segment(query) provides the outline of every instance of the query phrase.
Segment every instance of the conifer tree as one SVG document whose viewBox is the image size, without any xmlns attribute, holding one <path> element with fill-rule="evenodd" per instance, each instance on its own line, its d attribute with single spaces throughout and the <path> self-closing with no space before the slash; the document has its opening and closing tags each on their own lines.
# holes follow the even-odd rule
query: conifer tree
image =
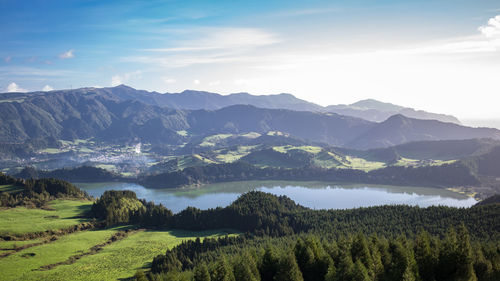
<svg viewBox="0 0 500 281">
<path fill-rule="evenodd" d="M 276 274 L 278 266 L 278 260 L 277 255 L 275 251 L 275 248 L 268 246 L 266 248 L 262 257 L 262 260 L 259 267 L 259 271 L 261 276 L 261 280 L 264 281 L 270 281 L 274 280 L 274 277 Z"/>
<path fill-rule="evenodd" d="M 277 281 L 304 281 L 303 277 L 298 265 L 294 254 L 290 252 L 280 259 L 279 265 L 274 280 Z"/>
<path fill-rule="evenodd" d="M 210 275 L 208 269 L 208 268 L 205 263 L 202 263 L 195 268 L 194 273 L 194 281 L 211 281 Z"/>
<path fill-rule="evenodd" d="M 417 236 L 415 240 L 415 259 L 418 266 L 419 276 L 424 280 L 432 281 L 435 280 L 435 272 L 438 260 L 437 253 L 431 247 L 431 239 L 429 233 L 425 231 L 421 231 Z"/>
<path fill-rule="evenodd" d="M 211 275 L 211 281 L 235 281 L 235 279 L 231 265 L 227 261 L 226 257 L 221 257 L 216 263 L 210 275 Z"/>
</svg>

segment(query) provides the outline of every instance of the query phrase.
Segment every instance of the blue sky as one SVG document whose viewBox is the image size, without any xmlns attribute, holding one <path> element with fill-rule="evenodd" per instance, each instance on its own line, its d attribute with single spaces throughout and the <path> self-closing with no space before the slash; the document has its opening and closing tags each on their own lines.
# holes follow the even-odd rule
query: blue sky
<svg viewBox="0 0 500 281">
<path fill-rule="evenodd" d="M 422 109 L 453 114 L 461 118 L 500 118 L 500 114 L 496 107 L 500 88 L 500 1 L 403 1 L 128 1 L 0 1 L 0 91 L 27 91 L 73 88 L 90 86 L 107 87 L 124 83 L 136 88 L 164 92 L 179 92 L 185 89 L 196 89 L 222 93 L 245 92 L 256 94 L 273 94 L 286 92 L 323 105 L 354 102 L 364 98 L 373 98 Z"/>
</svg>

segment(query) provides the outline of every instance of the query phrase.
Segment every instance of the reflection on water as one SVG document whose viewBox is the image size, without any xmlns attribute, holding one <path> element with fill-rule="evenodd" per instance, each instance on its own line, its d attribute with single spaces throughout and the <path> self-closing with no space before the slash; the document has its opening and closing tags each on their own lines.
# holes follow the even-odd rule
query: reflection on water
<svg viewBox="0 0 500 281">
<path fill-rule="evenodd" d="M 141 198 L 163 204 L 174 212 L 178 212 L 189 206 L 205 209 L 226 206 L 238 198 L 240 194 L 253 190 L 258 190 L 278 195 L 286 195 L 296 202 L 304 206 L 316 209 L 342 209 L 390 204 L 396 204 L 417 205 L 423 207 L 435 205 L 441 205 L 459 207 L 469 207 L 477 202 L 473 199 L 461 194 L 442 189 L 422 187 L 393 186 L 358 184 L 340 184 L 320 182 L 257 181 L 256 181 L 249 181 L 245 182 L 233 182 L 207 185 L 197 188 L 173 189 L 147 189 L 140 185 L 129 183 L 106 182 L 100 183 L 74 183 L 79 187 L 85 190 L 91 195 L 97 197 L 107 190 L 132 190 Z"/>
</svg>

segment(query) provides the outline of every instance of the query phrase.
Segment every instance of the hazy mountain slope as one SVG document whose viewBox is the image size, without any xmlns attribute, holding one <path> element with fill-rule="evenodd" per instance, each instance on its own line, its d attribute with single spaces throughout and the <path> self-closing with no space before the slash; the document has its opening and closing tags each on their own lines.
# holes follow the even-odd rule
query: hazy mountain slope
<svg viewBox="0 0 500 281">
<path fill-rule="evenodd" d="M 378 123 L 369 131 L 361 135 L 353 141 L 346 144 L 348 147 L 364 149 L 382 147 L 387 147 L 414 141 L 431 140 L 452 140 L 480 138 L 489 138 L 500 139 L 500 131 L 495 129 L 483 128 L 471 128 L 452 123 L 447 123 L 434 120 L 424 120 L 408 118 L 400 114 L 391 117 L 382 123 Z"/>
<path fill-rule="evenodd" d="M 462 160 L 462 162 L 469 166 L 474 173 L 478 175 L 481 175 L 495 177 L 500 177 L 500 165 L 497 163 L 500 163 L 500 145 L 492 148 L 488 152 L 481 155 L 470 157 L 466 159 Z"/>
<path fill-rule="evenodd" d="M 168 141 L 177 142 L 180 136 L 174 131 L 188 128 L 184 112 L 147 105 L 136 101 L 116 102 L 103 95 L 92 93 L 54 92 L 29 98 L 22 102 L 0 102 L 0 142 L 23 142 L 29 139 L 52 137 L 59 139 L 82 139 L 97 137 L 103 140 L 117 140 L 124 139 L 129 140 L 137 137 L 146 139 L 150 141 Z"/>
<path fill-rule="evenodd" d="M 396 105 L 390 103 L 386 103 L 371 99 L 363 100 L 349 105 L 331 105 L 326 107 L 325 110 L 329 112 L 334 112 L 343 115 L 352 116 L 375 122 L 381 122 L 394 115 L 401 114 L 407 117 L 418 119 L 431 120 L 429 119 L 460 124 L 460 122 L 456 117 L 449 115 L 426 112 L 427 111 L 417 110 Z"/>
<path fill-rule="evenodd" d="M 356 117 L 375 122 L 381 122 L 393 115 L 398 114 L 402 114 L 410 118 L 423 119 L 433 119 L 445 122 L 451 122 L 460 124 L 457 118 L 448 115 L 431 113 L 388 103 L 381 102 L 373 99 L 362 100 L 349 105 L 332 105 L 325 107 L 297 98 L 290 94 L 266 95 L 253 95 L 246 93 L 239 93 L 224 95 L 204 91 L 186 90 L 180 93 L 166 93 L 150 92 L 142 90 L 138 90 L 124 85 L 106 88 L 86 88 L 67 90 L 52 91 L 49 93 L 64 93 L 97 94 L 116 101 L 136 100 L 146 104 L 177 109 L 183 109 L 196 110 L 200 109 L 215 110 L 234 105 L 252 105 L 260 108 L 281 109 L 287 109 L 299 111 L 329 112 Z M 34 96 L 47 94 L 47 92 L 34 92 L 30 93 L 6 93 L 0 94 L 0 101 L 22 101 Z"/>
<path fill-rule="evenodd" d="M 337 115 L 299 111 L 268 109 L 263 109 L 245 105 L 237 105 L 214 111 L 203 110 L 191 111 L 180 111 L 152 105 L 129 99 L 124 101 L 110 90 L 82 89 L 78 91 L 57 91 L 27 98 L 22 102 L 0 102 L 0 142 L 21 142 L 31 139 L 53 137 L 57 139 L 83 139 L 94 137 L 103 140 L 124 141 L 136 139 L 151 142 L 178 143 L 182 137 L 175 131 L 188 130 L 194 134 L 203 135 L 229 132 L 234 133 L 280 131 L 305 139 L 338 145 L 343 144 L 370 128 L 373 124 L 365 120 Z"/>
<path fill-rule="evenodd" d="M 299 99 L 290 94 L 266 95 L 251 95 L 247 93 L 237 93 L 225 95 L 203 91 L 187 90 L 180 93 L 168 93 L 162 94 L 154 92 L 139 91 L 124 85 L 111 88 L 103 88 L 103 91 L 107 91 L 110 95 L 123 100 L 131 99 L 140 101 L 148 104 L 177 109 L 200 110 L 198 109 L 215 110 L 234 105 L 251 105 L 262 108 L 281 109 L 287 109 L 301 111 L 320 111 L 324 108 L 316 104 Z"/>
<path fill-rule="evenodd" d="M 293 136 L 318 142 L 328 143 L 334 145 L 342 145 L 370 129 L 375 124 L 361 119 L 333 114 L 327 114 L 302 111 L 295 111 L 280 109 L 262 109 L 251 106 L 239 105 L 235 105 L 215 111 L 209 111 L 203 110 L 190 112 L 189 121 L 191 125 L 191 131 L 197 133 L 206 133 L 208 128 L 212 132 L 222 132 L 233 133 L 279 131 L 291 134 Z"/>
<path fill-rule="evenodd" d="M 449 140 L 427 141 L 419 141 L 402 144 L 386 148 L 380 148 L 361 151 L 349 149 L 338 149 L 346 154 L 360 157 L 376 161 L 389 162 L 399 157 L 402 157 L 411 159 L 424 160 L 432 159 L 437 160 L 452 160 L 461 159 L 473 156 L 481 155 L 488 152 L 494 147 L 500 145 L 500 141 L 491 139 L 467 139 L 463 140 Z"/>
</svg>

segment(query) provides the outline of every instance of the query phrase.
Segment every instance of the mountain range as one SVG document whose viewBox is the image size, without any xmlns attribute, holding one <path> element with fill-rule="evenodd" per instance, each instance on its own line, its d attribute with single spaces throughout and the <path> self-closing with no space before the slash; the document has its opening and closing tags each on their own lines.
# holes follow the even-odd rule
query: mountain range
<svg viewBox="0 0 500 281">
<path fill-rule="evenodd" d="M 332 145 L 360 149 L 381 148 L 413 141 L 485 138 L 500 139 L 500 130 L 485 128 L 471 128 L 452 123 L 435 120 L 422 120 L 408 117 L 401 114 L 394 115 L 383 122 L 375 122 L 363 119 L 320 110 L 318 105 L 297 99 L 291 95 L 284 94 L 271 96 L 254 96 L 247 94 L 238 94 L 223 96 L 211 93 L 188 91 L 178 94 L 163 94 L 138 90 L 123 85 L 111 88 L 90 88 L 45 92 L 0 94 L 0 143 L 20 143 L 28 140 L 44 138 L 67 139 L 83 139 L 94 138 L 98 140 L 119 142 L 137 140 L 154 143 L 182 144 L 189 140 L 191 136 L 224 133 L 235 133 L 281 131 L 299 138 Z M 377 102 L 364 102 L 357 103 L 356 107 L 377 106 Z M 395 106 L 381 103 L 380 110 L 393 110 Z M 179 134 L 179 131 L 188 131 L 188 135 Z M 242 103 L 234 105 L 230 103 Z"/>
<path fill-rule="evenodd" d="M 381 122 L 393 115 L 398 114 L 402 114 L 410 118 L 423 119 L 430 119 L 460 124 L 460 121 L 455 117 L 448 115 L 433 113 L 382 102 L 371 99 L 359 101 L 349 105 L 332 105 L 325 107 L 297 98 L 291 94 L 265 95 L 251 95 L 247 93 L 237 93 L 225 95 L 203 91 L 186 90 L 180 93 L 168 93 L 162 94 L 155 92 L 151 92 L 139 91 L 143 95 L 137 96 L 137 90 L 123 85 L 113 88 L 109 88 L 110 92 L 122 99 L 137 99 L 148 104 L 177 109 L 199 110 L 197 109 L 215 110 L 234 105 L 252 105 L 259 108 L 280 109 L 286 109 L 298 111 L 329 112 L 356 117 L 375 122 Z"/>
</svg>

